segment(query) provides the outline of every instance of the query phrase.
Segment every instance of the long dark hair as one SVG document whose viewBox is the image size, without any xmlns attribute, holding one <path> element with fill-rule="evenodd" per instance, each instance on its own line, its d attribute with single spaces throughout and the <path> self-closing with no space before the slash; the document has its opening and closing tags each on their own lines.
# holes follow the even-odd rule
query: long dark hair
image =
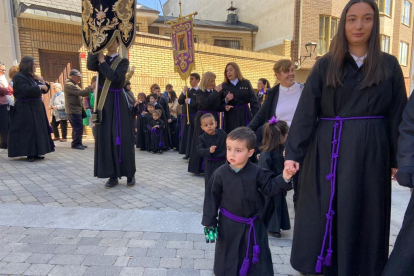
<svg viewBox="0 0 414 276">
<path fill-rule="evenodd" d="M 268 90 L 269 89 L 271 88 L 269 81 L 265 78 L 261 78 L 257 81 L 261 81 L 264 85 L 265 87 L 266 85 Z"/>
<path fill-rule="evenodd" d="M 34 62 L 34 58 L 30 56 L 24 56 L 21 60 L 20 64 L 19 65 L 19 71 L 26 75 L 32 76 L 32 78 L 34 74 L 33 70 Z"/>
<path fill-rule="evenodd" d="M 282 139 L 286 137 L 288 133 L 289 129 L 289 128 L 288 124 L 284 121 L 279 121 L 275 124 L 269 124 L 269 122 L 268 122 L 264 125 L 263 132 L 263 139 L 260 147 L 260 151 L 265 151 L 270 152 L 274 151 L 279 148 L 279 147 L 282 143 Z"/>
<path fill-rule="evenodd" d="M 327 56 L 330 62 L 327 69 L 327 86 L 335 88 L 341 86 L 346 73 L 345 60 L 348 50 L 348 44 L 345 32 L 346 15 L 352 5 L 363 2 L 371 6 L 374 12 L 374 21 L 372 31 L 368 43 L 368 50 L 366 59 L 364 61 L 363 71 L 364 77 L 359 88 L 362 89 L 374 85 L 378 85 L 382 80 L 386 79 L 388 74 L 386 65 L 384 61 L 384 55 L 381 50 L 380 43 L 380 33 L 379 29 L 380 25 L 379 18 L 379 11 L 377 5 L 374 0 L 350 0 L 343 10 L 339 23 L 338 32 L 333 39 Z"/>
<path fill-rule="evenodd" d="M 170 103 L 174 103 L 177 98 L 176 92 L 172 90 L 169 92 L 168 92 L 171 97 L 169 97 L 169 101 Z"/>
</svg>

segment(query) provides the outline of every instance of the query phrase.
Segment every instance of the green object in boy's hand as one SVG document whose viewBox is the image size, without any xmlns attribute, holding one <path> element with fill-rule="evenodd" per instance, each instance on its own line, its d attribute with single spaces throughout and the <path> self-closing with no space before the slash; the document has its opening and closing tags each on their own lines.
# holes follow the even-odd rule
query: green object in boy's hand
<svg viewBox="0 0 414 276">
<path fill-rule="evenodd" d="M 206 241 L 206 243 L 215 243 L 218 237 L 218 228 L 216 227 L 205 227 L 204 230 Z"/>
</svg>

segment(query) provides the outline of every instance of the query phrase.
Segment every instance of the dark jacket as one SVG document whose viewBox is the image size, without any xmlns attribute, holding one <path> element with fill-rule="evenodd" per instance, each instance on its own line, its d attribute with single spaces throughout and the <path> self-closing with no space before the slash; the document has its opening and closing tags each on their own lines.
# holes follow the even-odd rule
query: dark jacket
<svg viewBox="0 0 414 276">
<path fill-rule="evenodd" d="M 73 80 L 69 79 L 68 79 L 65 84 L 64 88 L 65 102 L 65 107 L 66 113 L 73 114 L 82 114 L 82 108 L 83 110 L 82 102 L 82 98 L 80 98 L 81 96 L 85 97 L 90 95 L 88 94 L 93 91 L 93 90 L 92 86 L 88 86 L 85 90 L 82 90 Z"/>
<path fill-rule="evenodd" d="M 266 123 L 266 121 L 271 119 L 275 114 L 276 109 L 279 97 L 279 90 L 280 84 L 278 84 L 271 89 L 269 90 L 264 102 L 259 111 L 253 118 L 251 122 L 249 123 L 248 127 L 255 131 L 259 128 Z"/>
</svg>

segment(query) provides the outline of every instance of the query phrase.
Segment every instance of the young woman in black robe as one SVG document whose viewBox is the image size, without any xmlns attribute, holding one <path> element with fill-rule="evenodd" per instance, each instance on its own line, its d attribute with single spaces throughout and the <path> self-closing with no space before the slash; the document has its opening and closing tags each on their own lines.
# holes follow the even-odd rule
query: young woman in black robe
<svg viewBox="0 0 414 276">
<path fill-rule="evenodd" d="M 50 87 L 44 81 L 41 77 L 35 74 L 36 68 L 36 64 L 33 57 L 27 56 L 22 58 L 19 67 L 19 71 L 13 78 L 13 83 L 15 102 L 15 106 L 11 115 L 11 119 L 9 128 L 8 145 L 8 157 L 27 156 L 28 161 L 32 162 L 36 159 L 44 159 L 43 155 L 54 151 L 54 144 L 51 137 L 50 126 L 47 117 L 45 108 L 42 99 L 42 95 L 48 92 Z"/>
<path fill-rule="evenodd" d="M 233 62 L 229 62 L 226 66 L 224 74 L 225 80 L 222 86 L 223 90 L 222 95 L 223 104 L 225 105 L 225 109 L 223 121 L 225 133 L 229 133 L 236 128 L 242 126 L 247 126 L 252 118 L 256 115 L 260 108 L 260 104 L 249 80 L 243 78 L 242 74 L 238 65 Z"/>
<path fill-rule="evenodd" d="M 133 133 L 131 116 L 129 110 L 127 100 L 123 92 L 124 83 L 129 64 L 129 60 L 123 57 L 115 70 L 111 69 L 112 63 L 119 57 L 117 52 L 119 44 L 117 37 L 108 48 L 108 53 L 105 57 L 102 52 L 96 55 L 89 54 L 87 64 L 88 70 L 99 72 L 99 87 L 97 105 L 100 98 L 105 80 L 109 79 L 111 83 L 105 103 L 102 112 L 102 119 L 100 124 L 96 126 L 96 130 L 94 168 L 94 176 L 101 178 L 109 178 L 105 186 L 109 188 L 118 184 L 118 177 L 127 176 L 127 185 L 131 186 L 135 185 L 135 173 L 136 169 L 135 162 L 134 137 Z M 119 104 L 116 104 L 116 98 L 119 98 Z M 119 116 L 116 116 L 116 110 L 119 110 Z"/>
<path fill-rule="evenodd" d="M 412 275 L 414 271 L 414 197 L 412 194 L 404 218 L 401 229 L 398 235 L 392 252 L 382 275 L 385 276 L 399 276 Z M 413 189 L 414 187 L 414 104 L 414 97 L 411 96 L 403 114 L 403 118 L 399 128 L 400 134 L 398 142 L 398 153 L 397 157 L 398 169 L 396 176 L 398 183 L 403 186 Z M 407 194 L 409 191 L 407 188 Z"/>
<path fill-rule="evenodd" d="M 180 105 L 182 105 L 181 124 L 181 131 L 179 153 L 185 155 L 182 159 L 189 159 L 190 155 L 192 139 L 193 139 L 194 127 L 194 119 L 196 112 L 197 114 L 196 92 L 198 89 L 198 85 L 200 81 L 200 77 L 198 73 L 192 73 L 190 76 L 190 84 L 191 88 L 184 87 L 183 91 L 180 95 L 178 100 Z M 189 124 L 187 124 L 187 109 L 188 107 L 189 119 Z M 185 94 L 188 93 L 188 95 Z"/>
<path fill-rule="evenodd" d="M 289 132 L 286 151 L 285 168 L 297 171 L 301 162 L 300 192 L 295 221 L 291 260 L 292 267 L 305 274 L 315 274 L 347 276 L 354 275 L 374 276 L 381 275 L 388 258 L 391 199 L 391 176 L 397 166 L 396 155 L 398 132 L 401 116 L 407 101 L 404 79 L 400 65 L 394 56 L 381 52 L 379 34 L 379 14 L 377 4 L 372 0 L 352 0 L 346 5 L 341 17 L 337 34 L 333 40 L 329 53 L 317 61 L 308 78 Z"/>
<path fill-rule="evenodd" d="M 137 136 L 136 147 L 142 149 L 140 150 L 145 150 L 147 149 L 145 145 L 145 137 L 144 126 L 147 127 L 144 125 L 145 121 L 145 115 L 147 111 L 146 108 L 146 97 L 144 93 L 139 93 L 138 96 L 138 101 L 136 102 L 136 106 L 137 126 Z"/>
<path fill-rule="evenodd" d="M 219 119 L 219 113 L 222 109 L 221 102 L 221 85 L 216 87 L 215 82 L 216 77 L 214 73 L 206 72 L 203 76 L 200 85 L 200 89 L 196 91 L 197 112 L 195 116 L 194 132 L 191 147 L 190 157 L 190 161 L 188 167 L 188 172 L 196 174 L 200 174 L 203 173 L 202 165 L 203 161 L 203 157 L 197 154 L 198 139 L 204 132 L 201 128 L 201 124 L 200 120 L 201 116 L 207 113 L 212 113 L 218 123 Z"/>
</svg>

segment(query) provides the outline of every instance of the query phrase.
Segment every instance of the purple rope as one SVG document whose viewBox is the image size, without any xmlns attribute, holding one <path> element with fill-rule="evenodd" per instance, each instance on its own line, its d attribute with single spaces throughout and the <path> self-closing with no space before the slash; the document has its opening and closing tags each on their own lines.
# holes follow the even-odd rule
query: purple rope
<svg viewBox="0 0 414 276">
<path fill-rule="evenodd" d="M 159 144 L 158 142 L 159 147 L 162 147 L 163 146 L 162 139 L 162 134 L 161 136 L 162 130 L 157 128 L 152 128 L 151 130 L 151 134 L 152 133 L 157 137 L 159 137 Z M 159 130 L 158 134 L 157 131 L 157 130 Z"/>
<path fill-rule="evenodd" d="M 260 248 L 258 244 L 257 245 L 256 233 L 254 225 L 254 221 L 257 219 L 257 215 L 251 218 L 246 218 L 238 216 L 221 207 L 220 210 L 221 214 L 222 214 L 229 219 L 236 222 L 246 224 L 250 226 L 249 231 L 248 240 L 245 258 L 244 258 L 242 266 L 239 272 L 240 276 L 246 276 L 249 269 L 250 263 L 249 257 L 250 241 L 252 232 L 253 232 L 254 242 L 252 263 L 254 264 L 258 263 L 259 259 L 258 259 L 260 252 Z"/>
<path fill-rule="evenodd" d="M 355 117 L 342 118 L 338 116 L 335 118 L 318 118 L 321 120 L 330 121 L 334 121 L 334 127 L 332 143 L 331 167 L 330 172 L 326 177 L 327 180 L 330 181 L 331 190 L 329 208 L 326 217 L 327 219 L 323 241 L 320 254 L 318 257 L 315 269 L 316 273 L 321 273 L 323 265 L 328 266 L 332 266 L 332 256 L 333 252 L 332 247 L 332 232 L 333 218 L 335 213 L 333 209 L 333 202 L 335 195 L 335 186 L 337 175 L 337 166 L 341 141 L 343 126 L 344 121 L 358 120 L 375 119 L 383 119 L 385 116 L 377 116 Z M 323 257 L 325 249 L 326 241 L 329 235 L 329 245 L 327 250 L 327 254 L 325 258 Z"/>
<path fill-rule="evenodd" d="M 245 108 L 245 120 L 246 126 L 249 124 L 250 120 L 249 112 L 249 108 L 248 104 L 244 104 L 246 105 L 237 105 L 232 107 L 235 108 Z"/>
<path fill-rule="evenodd" d="M 204 157 L 202 165 L 202 170 L 204 171 L 205 164 L 205 160 L 215 162 L 217 162 L 221 161 L 226 160 L 226 157 L 216 158 L 210 158 Z"/>
</svg>

